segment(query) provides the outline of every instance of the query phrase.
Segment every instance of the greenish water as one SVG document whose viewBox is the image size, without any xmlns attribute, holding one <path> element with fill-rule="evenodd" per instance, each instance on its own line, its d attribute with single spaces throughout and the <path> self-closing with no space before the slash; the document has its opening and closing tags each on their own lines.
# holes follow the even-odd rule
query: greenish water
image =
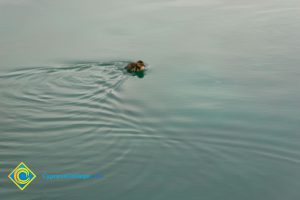
<svg viewBox="0 0 300 200">
<path fill-rule="evenodd" d="M 36 199 L 55 200 L 81 199 L 166 200 L 184 199 L 225 200 L 298 200 L 300 196 L 300 132 L 300 91 L 299 87 L 300 43 L 300 2 L 295 0 L 236 1 L 232 0 L 166 0 L 157 1 L 143 0 L 115 1 L 41 0 L 0 0 L 0 199 L 11 200 L 32 200 Z M 37 178 L 22 192 L 6 177 L 22 160 L 36 173 Z M 44 172 L 57 174 L 72 173 L 103 174 L 103 179 L 73 180 L 45 180 L 42 176 Z M 143 79 L 125 73 L 123 68 L 129 60 L 143 59 L 147 64 L 147 71 Z"/>
</svg>

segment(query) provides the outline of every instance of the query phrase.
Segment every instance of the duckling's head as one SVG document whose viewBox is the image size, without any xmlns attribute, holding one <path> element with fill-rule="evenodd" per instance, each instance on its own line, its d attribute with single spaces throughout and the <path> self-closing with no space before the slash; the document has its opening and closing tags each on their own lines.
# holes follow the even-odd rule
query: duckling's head
<svg viewBox="0 0 300 200">
<path fill-rule="evenodd" d="M 145 67 L 145 65 L 143 61 L 139 60 L 140 61 L 136 61 L 138 62 L 136 63 L 139 71 L 144 71 Z"/>
</svg>

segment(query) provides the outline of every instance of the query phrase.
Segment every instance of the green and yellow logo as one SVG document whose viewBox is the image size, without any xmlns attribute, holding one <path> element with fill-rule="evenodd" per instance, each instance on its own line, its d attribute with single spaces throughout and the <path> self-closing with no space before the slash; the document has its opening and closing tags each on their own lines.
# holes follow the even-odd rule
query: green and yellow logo
<svg viewBox="0 0 300 200">
<path fill-rule="evenodd" d="M 18 189 L 24 190 L 36 177 L 36 176 L 22 161 L 8 176 L 9 180 L 10 178 L 12 182 L 20 188 Z"/>
</svg>

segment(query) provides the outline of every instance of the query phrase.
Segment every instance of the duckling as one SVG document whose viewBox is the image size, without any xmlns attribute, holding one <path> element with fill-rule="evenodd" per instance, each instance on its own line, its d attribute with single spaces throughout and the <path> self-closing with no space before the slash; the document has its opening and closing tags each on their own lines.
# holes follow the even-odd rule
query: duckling
<svg viewBox="0 0 300 200">
<path fill-rule="evenodd" d="M 132 72 L 141 72 L 145 70 L 145 65 L 143 61 L 140 60 L 136 62 L 132 62 L 128 64 L 128 65 L 124 68 L 127 69 L 127 71 L 131 73 Z"/>
</svg>

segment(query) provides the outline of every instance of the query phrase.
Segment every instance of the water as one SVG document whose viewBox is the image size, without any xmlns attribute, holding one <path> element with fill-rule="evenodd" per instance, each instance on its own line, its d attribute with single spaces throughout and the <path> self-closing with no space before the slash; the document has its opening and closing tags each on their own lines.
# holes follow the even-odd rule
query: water
<svg viewBox="0 0 300 200">
<path fill-rule="evenodd" d="M 173 200 L 178 199 L 283 200 L 295 200 L 300 198 L 300 150 L 299 141 L 300 119 L 299 110 L 300 93 L 299 89 L 300 3 L 295 0 L 280 1 L 276 0 L 252 1 L 216 0 L 110 1 L 100 1 L 0 0 L 0 173 L 0 199 L 53 199 L 57 200 L 76 199 L 129 199 Z M 36 179 L 22 192 L 6 177 L 23 160 L 37 175 Z M 41 175 L 46 172 L 59 174 L 68 173 L 100 173 L 105 177 L 98 180 L 44 180 Z M 148 69 L 144 77 L 140 78 L 125 73 L 123 69 L 129 60 L 145 60 Z"/>
</svg>

